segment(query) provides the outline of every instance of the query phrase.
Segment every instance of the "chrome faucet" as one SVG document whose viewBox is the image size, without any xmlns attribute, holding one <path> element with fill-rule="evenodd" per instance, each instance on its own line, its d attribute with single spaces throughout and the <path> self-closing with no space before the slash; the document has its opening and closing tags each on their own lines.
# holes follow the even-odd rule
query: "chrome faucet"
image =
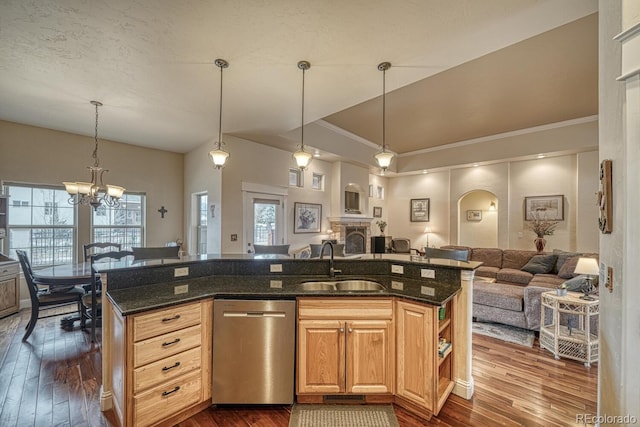
<svg viewBox="0 0 640 427">
<path fill-rule="evenodd" d="M 328 245 L 330 249 L 330 262 L 329 277 L 334 278 L 336 273 L 343 273 L 341 272 L 343 271 L 334 269 L 334 247 L 333 243 L 329 241 L 324 241 L 320 249 L 320 259 L 323 259 L 324 252 L 324 248 Z"/>
</svg>

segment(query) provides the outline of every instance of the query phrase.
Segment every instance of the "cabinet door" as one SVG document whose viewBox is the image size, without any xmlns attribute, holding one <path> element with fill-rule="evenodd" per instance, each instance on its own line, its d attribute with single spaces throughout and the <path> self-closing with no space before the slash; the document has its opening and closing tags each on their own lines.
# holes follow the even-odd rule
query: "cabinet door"
<svg viewBox="0 0 640 427">
<path fill-rule="evenodd" d="M 298 327 L 298 350 L 297 355 L 298 377 L 298 393 L 337 393 L 344 392 L 345 388 L 344 370 L 345 366 L 345 335 L 344 322 L 325 320 L 300 320 Z"/>
<path fill-rule="evenodd" d="M 8 278 L 4 278 L 0 279 L 0 318 L 10 314 L 18 312 L 19 308 L 19 294 L 18 281 L 17 277 L 12 277 Z"/>
<path fill-rule="evenodd" d="M 393 331 L 391 321 L 378 320 L 376 321 L 353 321 L 347 322 L 347 359 L 346 376 L 347 392 L 362 394 L 371 393 L 392 393 L 393 387 L 393 377 L 394 367 L 392 353 Z"/>
<path fill-rule="evenodd" d="M 398 301 L 396 309 L 396 331 L 397 335 L 396 346 L 396 365 L 397 369 L 396 388 L 396 394 L 416 403 L 432 412 L 436 395 L 435 384 L 435 342 L 437 338 L 434 331 L 435 314 L 433 307 Z"/>
</svg>

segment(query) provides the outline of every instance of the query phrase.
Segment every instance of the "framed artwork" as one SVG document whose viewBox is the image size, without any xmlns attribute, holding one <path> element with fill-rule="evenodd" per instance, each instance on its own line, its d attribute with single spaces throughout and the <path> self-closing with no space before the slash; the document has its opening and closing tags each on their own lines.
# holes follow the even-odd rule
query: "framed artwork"
<svg viewBox="0 0 640 427">
<path fill-rule="evenodd" d="M 377 218 L 381 218 L 382 216 L 382 207 L 373 207 L 373 217 Z"/>
<path fill-rule="evenodd" d="M 482 219 L 482 211 L 480 210 L 467 210 L 467 221 L 481 221 Z"/>
<path fill-rule="evenodd" d="M 294 233 L 318 233 L 321 231 L 322 213 L 322 204 L 304 203 L 294 202 Z"/>
<path fill-rule="evenodd" d="M 597 196 L 597 201 L 599 209 L 599 214 L 598 225 L 602 233 L 606 234 L 612 232 L 612 219 L 613 215 L 612 196 L 612 160 L 602 160 L 600 167 L 600 179 L 599 190 Z"/>
<path fill-rule="evenodd" d="M 525 221 L 531 221 L 535 219 L 543 219 L 553 221 L 564 221 L 564 195 L 554 195 L 552 196 L 547 196 L 525 197 Z"/>
<path fill-rule="evenodd" d="M 410 199 L 410 222 L 429 222 L 429 218 L 430 198 L 423 198 L 421 199 Z"/>
</svg>

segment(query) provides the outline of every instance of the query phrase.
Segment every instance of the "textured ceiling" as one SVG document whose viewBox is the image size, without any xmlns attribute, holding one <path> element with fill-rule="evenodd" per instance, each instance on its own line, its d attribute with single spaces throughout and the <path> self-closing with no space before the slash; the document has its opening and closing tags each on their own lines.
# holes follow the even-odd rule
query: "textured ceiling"
<svg viewBox="0 0 640 427">
<path fill-rule="evenodd" d="M 389 131 L 388 140 L 394 150 L 403 152 L 536 123 L 553 122 L 576 115 L 593 114 L 593 70 L 581 77 L 580 68 L 593 67 L 592 49 L 597 49 L 595 33 L 585 39 L 567 27 L 561 41 L 541 34 L 597 12 L 597 0 L 460 0 L 443 2 L 434 0 L 331 0 L 158 1 L 4 0 L 0 1 L 0 119 L 92 136 L 94 108 L 88 102 L 94 98 L 104 103 L 100 111 L 100 138 L 184 153 L 216 138 L 218 127 L 219 70 L 213 65 L 214 58 L 225 58 L 230 64 L 224 75 L 223 132 L 288 149 L 296 142 L 300 120 L 301 73 L 295 65 L 304 58 L 313 64 L 307 73 L 305 123 L 328 117 L 328 121 L 370 141 L 379 144 L 381 77 L 376 64 L 388 60 L 394 65 L 387 75 Z M 546 90 L 571 99 L 584 86 L 584 96 L 574 100 L 574 104 L 585 104 L 581 111 L 571 111 L 576 105 L 551 103 L 537 85 L 546 81 Z M 579 23 L 593 32 L 594 17 Z M 545 49 L 554 54 L 544 58 Z"/>
</svg>

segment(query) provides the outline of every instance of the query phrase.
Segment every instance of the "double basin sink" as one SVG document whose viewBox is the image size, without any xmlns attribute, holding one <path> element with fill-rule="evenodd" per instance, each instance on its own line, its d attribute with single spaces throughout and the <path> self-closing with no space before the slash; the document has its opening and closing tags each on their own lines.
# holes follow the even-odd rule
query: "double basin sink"
<svg viewBox="0 0 640 427">
<path fill-rule="evenodd" d="M 385 287 L 379 283 L 367 280 L 340 280 L 336 281 L 314 281 L 304 282 L 297 285 L 298 290 L 303 291 L 348 292 L 382 292 L 386 291 Z"/>
</svg>

